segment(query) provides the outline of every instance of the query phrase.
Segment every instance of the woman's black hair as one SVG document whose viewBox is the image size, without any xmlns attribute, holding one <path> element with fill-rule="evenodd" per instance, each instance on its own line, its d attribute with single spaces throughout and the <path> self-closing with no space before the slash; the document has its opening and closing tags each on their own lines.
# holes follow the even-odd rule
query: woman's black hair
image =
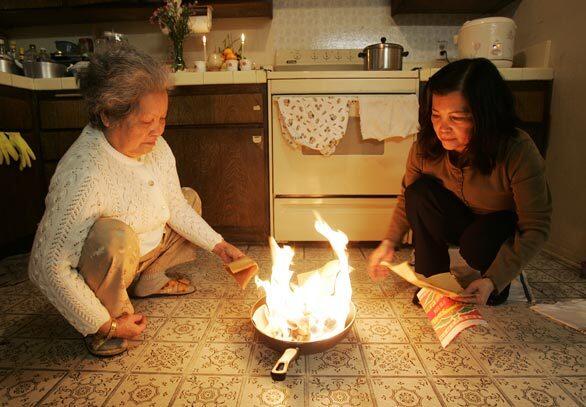
<svg viewBox="0 0 586 407">
<path fill-rule="evenodd" d="M 485 174 L 490 174 L 499 160 L 508 140 L 517 134 L 516 126 L 518 121 L 515 111 L 514 101 L 512 93 L 496 67 L 489 60 L 482 58 L 459 60 L 446 65 L 430 78 L 425 88 L 419 115 L 420 131 L 417 138 L 423 158 L 434 160 L 446 153 L 434 130 L 431 120 L 433 94 L 445 95 L 455 91 L 461 92 L 468 103 L 474 122 L 473 134 L 463 154 L 463 158 L 474 168 Z"/>
</svg>

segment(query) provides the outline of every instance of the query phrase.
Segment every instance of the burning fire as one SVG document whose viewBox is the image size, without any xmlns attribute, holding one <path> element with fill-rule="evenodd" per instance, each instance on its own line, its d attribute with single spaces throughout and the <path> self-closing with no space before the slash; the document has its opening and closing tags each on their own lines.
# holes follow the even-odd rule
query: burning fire
<svg viewBox="0 0 586 407">
<path fill-rule="evenodd" d="M 297 285 L 291 282 L 293 272 L 290 268 L 294 255 L 293 249 L 289 246 L 280 247 L 271 236 L 270 242 L 273 264 L 270 282 L 256 277 L 255 281 L 258 286 L 263 288 L 266 294 L 266 306 L 264 311 L 262 331 L 274 338 L 292 341 L 312 341 L 329 338 L 343 331 L 351 305 L 352 290 L 349 276 L 350 270 L 346 248 L 349 239 L 342 231 L 334 230 L 316 214 L 315 229 L 328 239 L 338 259 L 331 261 L 318 270 L 297 275 Z"/>
</svg>

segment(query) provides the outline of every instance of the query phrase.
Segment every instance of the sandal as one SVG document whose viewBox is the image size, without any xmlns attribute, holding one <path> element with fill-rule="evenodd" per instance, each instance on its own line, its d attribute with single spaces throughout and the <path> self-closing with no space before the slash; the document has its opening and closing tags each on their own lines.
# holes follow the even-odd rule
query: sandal
<svg viewBox="0 0 586 407">
<path fill-rule="evenodd" d="M 128 343 L 126 339 L 118 338 L 114 338 L 106 339 L 103 335 L 94 334 L 93 335 L 89 335 L 84 338 L 86 346 L 90 353 L 96 356 L 103 357 L 114 356 L 120 354 L 124 352 L 128 349 Z"/>
<path fill-rule="evenodd" d="M 195 291 L 195 287 L 192 285 L 190 280 L 183 278 L 169 280 L 161 289 L 152 295 L 184 295 L 192 293 Z"/>
</svg>

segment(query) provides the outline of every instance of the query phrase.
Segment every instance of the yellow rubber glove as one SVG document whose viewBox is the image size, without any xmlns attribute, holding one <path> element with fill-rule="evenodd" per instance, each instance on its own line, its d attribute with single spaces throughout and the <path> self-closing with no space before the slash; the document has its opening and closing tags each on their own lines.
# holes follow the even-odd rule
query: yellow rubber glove
<svg viewBox="0 0 586 407">
<path fill-rule="evenodd" d="M 26 167 L 32 167 L 31 158 L 36 161 L 36 158 L 32 150 L 26 142 L 18 132 L 7 132 L 9 139 L 13 146 L 17 149 L 20 156 L 20 161 L 19 168 L 21 171 Z"/>
<path fill-rule="evenodd" d="M 5 162 L 8 166 L 10 163 L 10 156 L 16 161 L 19 157 L 18 153 L 7 137 L 3 132 L 0 132 L 0 166 Z"/>
</svg>

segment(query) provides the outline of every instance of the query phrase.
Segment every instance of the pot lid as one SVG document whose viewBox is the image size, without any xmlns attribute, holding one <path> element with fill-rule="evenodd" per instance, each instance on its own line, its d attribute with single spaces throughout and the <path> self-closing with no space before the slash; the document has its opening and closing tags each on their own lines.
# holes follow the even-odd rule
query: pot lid
<svg viewBox="0 0 586 407">
<path fill-rule="evenodd" d="M 403 48 L 400 44 L 392 43 L 387 43 L 386 41 L 386 37 L 381 37 L 381 42 L 377 44 L 373 44 L 366 47 L 365 47 L 363 51 L 378 49 L 393 48 L 399 48 L 402 52 Z"/>
<path fill-rule="evenodd" d="M 506 17 L 488 17 L 486 18 L 481 18 L 467 21 L 463 24 L 462 28 L 467 27 L 485 24 L 511 24 L 516 27 L 514 20 Z"/>
</svg>

